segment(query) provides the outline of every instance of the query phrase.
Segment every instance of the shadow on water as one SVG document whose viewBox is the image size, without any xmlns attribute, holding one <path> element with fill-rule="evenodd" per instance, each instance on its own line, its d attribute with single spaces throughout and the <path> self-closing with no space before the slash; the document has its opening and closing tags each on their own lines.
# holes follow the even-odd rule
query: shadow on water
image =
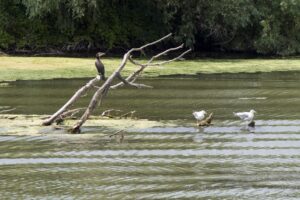
<svg viewBox="0 0 300 200">
<path fill-rule="evenodd" d="M 138 118 L 147 118 L 161 123 L 146 127 L 140 126 L 143 121 L 138 120 L 126 129 L 123 143 L 107 136 L 115 129 L 96 125 L 86 126 L 83 135 L 66 135 L 58 131 L 51 134 L 23 135 L 6 135 L 5 124 L 0 125 L 0 196 L 5 199 L 107 199 L 255 199 L 300 199 L 300 92 L 300 72 L 291 73 L 229 74 L 202 75 L 186 78 L 171 78 L 145 79 L 139 81 L 154 86 L 154 89 L 142 90 L 127 88 L 112 91 L 104 102 L 102 110 L 111 108 L 120 109 L 125 111 L 136 110 Z M 0 104 L 2 108 L 16 107 L 15 114 L 51 114 L 78 88 L 88 80 L 82 79 L 68 80 L 22 81 L 10 83 L 4 87 L 0 87 Z M 214 125 L 210 127 L 196 127 L 191 111 L 202 109 L 215 113 Z M 233 117 L 232 112 L 249 110 L 253 108 L 258 111 L 255 129 L 251 129 Z M 89 102 L 87 96 L 79 102 L 78 108 Z M 26 132 L 26 128 L 21 125 L 18 130 Z"/>
</svg>

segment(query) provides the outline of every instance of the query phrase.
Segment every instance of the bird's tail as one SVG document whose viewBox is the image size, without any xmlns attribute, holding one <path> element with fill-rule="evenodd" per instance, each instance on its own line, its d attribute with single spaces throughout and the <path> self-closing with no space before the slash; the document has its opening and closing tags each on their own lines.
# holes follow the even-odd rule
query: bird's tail
<svg viewBox="0 0 300 200">
<path fill-rule="evenodd" d="M 237 113 L 233 112 L 233 115 L 236 116 L 237 116 Z"/>
</svg>

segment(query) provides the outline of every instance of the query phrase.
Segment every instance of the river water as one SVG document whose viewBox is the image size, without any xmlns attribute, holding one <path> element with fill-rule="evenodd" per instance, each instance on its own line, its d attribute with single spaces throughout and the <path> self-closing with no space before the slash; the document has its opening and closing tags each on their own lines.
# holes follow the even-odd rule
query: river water
<svg viewBox="0 0 300 200">
<path fill-rule="evenodd" d="M 124 142 L 120 143 L 107 137 L 98 137 L 104 129 L 100 127 L 85 127 L 81 136 L 69 135 L 62 133 L 63 137 L 50 137 L 52 133 L 37 135 L 6 135 L 0 124 L 0 191 L 1 199 L 300 199 L 300 72 L 278 73 L 201 75 L 190 77 L 169 77 L 141 80 L 140 82 L 153 85 L 154 89 L 137 89 L 127 88 L 111 91 L 98 112 L 112 108 L 127 111 L 135 110 L 138 118 L 159 121 L 167 125 L 148 128 L 135 128 L 126 130 Z M 78 88 L 88 80 L 75 79 L 71 80 L 19 81 L 0 87 L 0 104 L 3 108 L 16 107 L 15 114 L 52 114 Z M 205 109 L 215 114 L 214 126 L 198 128 L 191 114 L 193 110 Z M 256 127 L 251 129 L 234 117 L 232 111 L 247 111 L 254 108 L 258 113 L 256 117 Z M 89 95 L 79 102 L 78 107 L 86 105 Z M 172 122 L 176 126 L 167 126 L 168 122 Z M 84 134 L 93 136 L 86 138 Z"/>
</svg>

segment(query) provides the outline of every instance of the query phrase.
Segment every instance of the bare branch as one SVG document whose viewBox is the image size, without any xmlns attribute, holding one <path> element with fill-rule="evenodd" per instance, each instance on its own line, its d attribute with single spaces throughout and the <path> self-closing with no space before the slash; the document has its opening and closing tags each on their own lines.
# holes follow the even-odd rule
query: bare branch
<svg viewBox="0 0 300 200">
<path fill-rule="evenodd" d="M 144 67 L 148 67 L 146 66 L 148 65 L 139 63 L 137 61 L 133 60 L 132 56 L 131 55 L 128 59 L 132 64 Z"/>
<path fill-rule="evenodd" d="M 80 128 L 85 122 L 89 117 L 92 112 L 94 111 L 98 104 L 98 106 L 100 106 L 104 98 L 107 95 L 109 88 L 110 81 L 115 75 L 116 74 L 112 75 L 111 76 L 102 86 L 102 87 L 97 90 L 94 94 L 86 110 L 79 120 L 70 130 L 71 133 L 79 133 L 81 132 Z"/>
<path fill-rule="evenodd" d="M 117 112 L 123 112 L 121 110 L 111 109 L 107 110 L 106 110 L 102 112 L 101 116 L 111 116 L 111 112 L 114 112 L 112 111 Z"/>
<path fill-rule="evenodd" d="M 123 143 L 125 135 L 124 137 L 124 130 L 119 130 L 121 131 L 117 131 L 117 132 L 108 136 L 111 138 L 114 136 L 115 137 L 115 141 L 118 143 Z"/>
<path fill-rule="evenodd" d="M 172 33 L 169 33 L 169 34 L 155 41 L 144 45 L 138 48 L 133 48 L 129 51 L 130 53 L 134 51 L 140 51 L 147 47 L 151 46 L 160 42 L 172 36 Z"/>
<path fill-rule="evenodd" d="M 128 117 L 133 118 L 133 116 L 136 112 L 135 110 L 127 112 L 123 114 L 118 114 L 123 111 L 120 110 L 110 109 L 105 111 L 100 115 L 111 118 L 126 118 Z M 114 113 L 114 114 L 112 113 L 113 111 Z"/>
<path fill-rule="evenodd" d="M 154 56 L 150 59 L 146 65 L 149 64 L 155 59 L 161 56 L 166 54 L 167 53 L 171 51 L 174 51 L 180 49 L 184 47 L 184 44 L 181 44 L 180 46 L 168 49 Z"/>
<path fill-rule="evenodd" d="M 102 112 L 101 116 L 109 117 L 110 118 L 114 118 L 115 116 L 110 113 L 114 112 L 118 113 L 116 112 L 123 112 L 120 110 L 110 109 L 108 110 L 107 110 L 103 112 Z"/>
<path fill-rule="evenodd" d="M 197 123 L 197 126 L 210 126 L 213 119 L 214 114 L 212 113 L 210 113 L 210 115 L 204 119 Z"/>
<path fill-rule="evenodd" d="M 184 56 L 186 54 L 192 50 L 190 49 L 188 49 L 188 50 L 184 52 L 175 58 L 174 58 L 170 60 L 160 62 L 156 63 L 151 63 L 147 65 L 149 66 L 156 66 L 165 64 L 171 62 L 178 60 Z"/>
<path fill-rule="evenodd" d="M 181 58 L 186 54 L 192 50 L 190 49 L 189 49 L 178 56 L 177 57 L 170 60 L 165 61 L 157 63 L 151 63 L 149 62 L 154 60 L 154 58 L 158 58 L 160 56 L 165 54 L 165 53 L 179 49 L 183 47 L 181 44 L 180 46 L 173 48 L 171 48 L 152 57 L 150 61 L 145 64 L 138 63 L 138 62 L 132 59 L 132 56 L 129 56 L 128 59 L 131 63 L 135 65 L 140 66 L 140 68 L 135 71 L 131 74 L 125 79 L 128 83 L 129 82 L 133 83 L 143 71 L 146 67 L 151 66 L 156 66 L 161 65 L 177 60 Z M 124 81 L 121 82 L 112 86 L 111 85 L 111 89 L 115 89 L 124 85 Z"/>
<path fill-rule="evenodd" d="M 13 108 L 9 109 L 0 111 L 0 114 L 3 113 L 9 112 L 15 110 L 16 110 L 16 108 Z"/>
<path fill-rule="evenodd" d="M 121 130 L 120 130 L 114 133 L 109 135 L 109 137 L 111 137 L 123 132 L 124 132 L 124 129 L 123 129 Z"/>
<path fill-rule="evenodd" d="M 97 77 L 91 80 L 83 86 L 70 98 L 68 102 L 67 102 L 55 113 L 49 118 L 43 121 L 43 125 L 48 126 L 46 125 L 50 125 L 64 112 L 74 103 L 80 98 L 78 97 L 80 97 L 87 93 L 86 92 L 98 82 L 101 80 Z"/>
<path fill-rule="evenodd" d="M 138 84 L 131 82 L 130 82 L 122 77 L 120 73 L 118 73 L 117 77 L 126 85 L 132 86 L 138 88 L 152 88 L 154 87 L 142 84 Z"/>
<path fill-rule="evenodd" d="M 82 110 L 87 109 L 85 108 L 77 108 L 75 109 L 69 110 L 61 114 L 60 117 L 61 117 L 65 118 L 69 116 L 72 117 Z"/>
<path fill-rule="evenodd" d="M 152 63 L 154 59 L 155 59 L 171 51 L 174 51 L 184 47 L 181 45 L 176 47 L 168 49 L 154 56 L 145 64 L 141 64 L 133 60 L 130 53 L 137 51 L 143 51 L 147 47 L 154 45 L 170 37 L 173 34 L 169 34 L 159 39 L 144 45 L 138 48 L 131 48 L 128 52 L 124 54 L 123 58 L 119 66 L 104 82 L 100 88 L 94 85 L 101 80 L 99 76 L 89 81 L 86 85 L 81 88 L 72 96 L 70 100 L 48 119 L 43 122 L 43 125 L 49 125 L 51 124 L 74 103 L 92 87 L 98 88 L 97 89 L 90 101 L 90 103 L 81 117 L 74 125 L 71 130 L 72 133 L 80 133 L 80 128 L 86 121 L 92 113 L 96 108 L 98 106 L 100 106 L 110 89 L 116 88 L 123 85 L 128 85 L 139 88 L 151 88 L 153 87 L 142 84 L 138 84 L 134 83 L 136 80 L 146 67 L 160 65 L 174 61 L 179 59 L 192 49 L 186 51 L 177 57 L 170 60 L 160 62 L 156 63 Z M 135 65 L 140 67 L 126 78 L 126 79 L 121 76 L 121 73 L 125 66 L 128 60 Z M 117 78 L 122 81 L 115 85 L 111 85 L 116 77 Z"/>
<path fill-rule="evenodd" d="M 130 118 L 133 118 L 134 113 L 136 113 L 136 111 L 134 110 L 129 112 L 128 112 L 120 116 L 119 118 L 127 118 L 130 114 Z"/>
</svg>

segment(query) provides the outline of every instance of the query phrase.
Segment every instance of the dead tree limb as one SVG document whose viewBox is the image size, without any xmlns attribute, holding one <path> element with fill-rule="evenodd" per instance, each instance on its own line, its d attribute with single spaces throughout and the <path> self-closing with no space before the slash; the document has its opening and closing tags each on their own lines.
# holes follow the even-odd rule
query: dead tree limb
<svg viewBox="0 0 300 200">
<path fill-rule="evenodd" d="M 101 87 L 97 88 L 97 89 L 92 98 L 88 106 L 78 122 L 72 127 L 71 132 L 74 133 L 80 133 L 80 128 L 85 122 L 89 117 L 96 107 L 101 105 L 105 96 L 108 94 L 109 89 L 114 89 L 124 85 L 127 85 L 139 88 L 150 88 L 147 85 L 134 83 L 138 77 L 143 71 L 146 67 L 151 66 L 156 66 L 160 65 L 177 60 L 184 56 L 186 54 L 192 50 L 190 48 L 178 56 L 170 60 L 153 63 L 153 59 L 154 60 L 167 53 L 173 51 L 183 48 L 183 45 L 176 47 L 168 49 L 152 57 L 148 62 L 144 64 L 140 64 L 132 59 L 132 53 L 138 51 L 142 52 L 146 48 L 150 46 L 154 45 L 170 37 L 173 34 L 169 34 L 157 40 L 150 43 L 144 45 L 138 48 L 131 48 L 128 52 L 124 54 L 123 58 L 119 66 L 106 80 Z M 43 122 L 43 125 L 48 125 L 52 124 L 55 119 L 57 118 L 81 96 L 90 88 L 100 81 L 100 79 L 96 77 L 89 82 L 84 86 L 77 91 L 68 102 L 48 119 Z M 139 68 L 127 77 L 126 79 L 121 76 L 121 72 L 126 65 L 128 60 L 139 67 Z M 112 86 L 112 83 L 115 78 L 118 78 L 121 82 L 117 84 Z"/>
<path fill-rule="evenodd" d="M 74 109 L 63 112 L 59 117 L 55 119 L 56 124 L 60 124 L 67 118 L 71 118 L 73 117 L 80 112 L 80 111 L 86 109 L 84 108 L 76 108 L 78 109 Z"/>
<path fill-rule="evenodd" d="M 59 110 L 50 117 L 43 121 L 43 125 L 47 126 L 50 125 L 62 114 L 72 105 L 82 96 L 86 94 L 87 91 L 91 88 L 97 83 L 101 80 L 99 76 L 97 76 L 97 77 L 91 80 L 78 90 Z"/>
<path fill-rule="evenodd" d="M 210 126 L 213 119 L 213 113 L 209 113 L 211 114 L 209 116 L 198 123 L 196 124 L 199 126 Z"/>
<path fill-rule="evenodd" d="M 120 130 L 114 133 L 109 135 L 109 137 L 111 137 L 123 132 L 124 132 L 124 130 Z"/>
<path fill-rule="evenodd" d="M 134 111 L 131 111 L 124 114 L 118 117 L 121 118 L 127 118 L 129 115 L 131 119 L 132 118 L 133 118 L 134 113 L 136 113 L 135 109 Z"/>
<path fill-rule="evenodd" d="M 117 73 L 117 77 L 126 85 L 132 86 L 138 88 L 152 88 L 154 87 L 142 84 L 137 84 L 132 82 L 132 81 L 130 82 L 122 77 L 120 73 Z"/>
<path fill-rule="evenodd" d="M 123 112 L 121 110 L 111 109 L 107 110 L 106 110 L 102 112 L 101 116 L 105 116 L 110 118 L 114 118 L 114 116 L 110 113 L 115 112 Z"/>
<path fill-rule="evenodd" d="M 10 108 L 12 109 L 2 110 L 1 109 L 0 114 L 8 112 L 15 110 L 17 109 L 15 108 Z"/>
<path fill-rule="evenodd" d="M 97 90 L 93 96 L 89 104 L 89 105 L 84 113 L 81 117 L 80 119 L 73 127 L 70 131 L 72 133 L 81 133 L 80 128 L 85 121 L 87 120 L 90 115 L 98 105 L 100 106 L 104 98 L 107 94 L 109 89 L 109 85 L 110 83 L 108 81 L 111 77 L 102 85 L 102 87 Z M 114 75 L 113 78 L 115 77 Z"/>
<path fill-rule="evenodd" d="M 139 63 L 131 58 L 133 57 L 131 55 L 128 59 L 131 63 L 140 67 L 126 78 L 127 81 L 129 82 L 133 82 L 136 80 L 146 67 L 151 66 L 157 66 L 165 64 L 173 61 L 178 60 L 184 56 L 186 54 L 192 50 L 190 48 L 178 56 L 170 60 L 165 61 L 156 63 L 152 63 L 154 59 L 156 59 L 165 54 L 171 51 L 177 50 L 181 48 L 183 48 L 183 44 L 179 46 L 174 48 L 171 48 L 152 57 L 147 63 L 143 64 Z M 121 82 L 112 86 L 111 85 L 111 89 L 115 89 L 119 87 L 124 86 L 124 82 Z"/>
<path fill-rule="evenodd" d="M 129 117 L 132 118 L 133 118 L 133 117 L 136 112 L 135 110 L 127 112 L 123 114 L 121 113 L 122 111 L 120 110 L 111 109 L 107 110 L 103 112 L 102 112 L 101 116 L 103 116 L 111 118 L 120 118 L 120 119 Z M 112 112 L 115 112 L 115 114 L 115 115 L 112 114 Z M 118 114 L 116 114 L 116 113 L 120 113 Z"/>
<path fill-rule="evenodd" d="M 80 128 L 85 122 L 94 110 L 98 104 L 100 106 L 103 101 L 104 98 L 107 94 L 110 88 L 113 81 L 116 77 L 120 79 L 120 74 L 126 65 L 127 62 L 133 52 L 137 51 L 141 51 L 145 48 L 158 43 L 170 37 L 173 34 L 169 34 L 153 42 L 146 44 L 139 48 L 134 48 L 130 50 L 125 54 L 124 53 L 123 59 L 120 65 L 106 81 L 95 93 L 91 100 L 89 105 L 85 112 L 80 119 L 73 127 L 71 131 L 73 133 L 78 133 L 80 132 Z M 160 65 L 173 61 L 177 60 L 190 51 L 192 50 L 190 49 L 189 49 L 177 57 L 170 60 L 165 61 L 157 63 L 153 63 L 151 62 L 155 59 L 151 59 L 148 63 L 144 65 L 142 70 L 137 70 L 141 72 L 142 72 L 145 67 L 153 65 Z M 132 85 L 135 79 L 136 81 L 136 77 L 132 77 L 134 78 L 130 80 L 128 76 L 127 81 L 122 80 L 123 84 L 128 84 L 128 82 Z M 167 52 L 174 50 L 175 48 L 173 48 L 158 54 L 155 58 L 156 58 L 162 55 Z M 183 45 L 180 45 L 180 46 L 175 49 L 178 49 L 183 48 Z M 138 75 L 141 73 L 137 74 Z"/>
<path fill-rule="evenodd" d="M 116 133 L 109 135 L 110 138 L 114 137 L 116 142 L 119 143 L 123 143 L 124 139 L 124 130 L 119 130 L 121 131 L 117 131 Z"/>
</svg>

